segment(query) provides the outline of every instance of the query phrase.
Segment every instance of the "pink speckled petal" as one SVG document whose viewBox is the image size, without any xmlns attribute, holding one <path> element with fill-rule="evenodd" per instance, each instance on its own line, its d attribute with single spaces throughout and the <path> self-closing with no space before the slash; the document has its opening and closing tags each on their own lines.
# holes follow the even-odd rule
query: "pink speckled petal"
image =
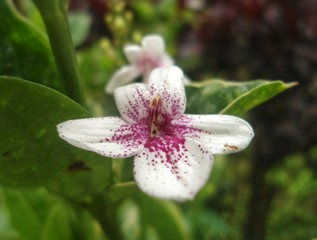
<svg viewBox="0 0 317 240">
<path fill-rule="evenodd" d="M 144 54 L 144 52 L 142 48 L 140 46 L 136 45 L 128 45 L 124 47 L 124 52 L 128 60 L 131 64 L 135 64 L 136 63 L 141 59 Z"/>
<path fill-rule="evenodd" d="M 106 86 L 106 87 L 105 91 L 108 93 L 113 93 L 115 89 L 119 87 L 131 82 L 134 79 L 141 75 L 141 73 L 139 69 L 137 67 L 128 65 L 121 68 L 117 71 L 114 74 Z"/>
<path fill-rule="evenodd" d="M 165 46 L 163 38 L 158 35 L 148 35 L 142 39 L 142 44 L 141 42 L 144 51 L 146 54 L 147 55 L 152 56 L 157 59 L 161 59 L 164 57 L 165 53 Z"/>
<path fill-rule="evenodd" d="M 116 89 L 114 95 L 117 107 L 121 115 L 127 122 L 132 123 L 136 123 L 140 121 L 148 118 L 150 101 L 149 93 L 145 84 L 140 83 L 136 83 L 121 87 Z"/>
<path fill-rule="evenodd" d="M 224 154 L 241 151 L 248 146 L 254 135 L 252 127 L 245 121 L 237 117 L 226 115 L 185 115 L 181 118 L 173 121 L 172 123 L 176 128 L 181 129 L 184 136 L 193 138 L 201 142 L 207 146 L 210 151 L 214 154 Z M 187 125 L 187 129 L 183 127 Z"/>
<path fill-rule="evenodd" d="M 90 118 L 86 119 L 70 120 L 57 125 L 57 129 L 60 137 L 69 143 L 77 147 L 87 150 L 92 151 L 104 156 L 116 158 L 119 157 L 127 157 L 135 155 L 144 149 L 144 143 L 146 142 L 148 133 L 148 126 L 144 124 L 130 125 L 121 118 L 115 117 L 105 117 L 103 118 Z"/>
<path fill-rule="evenodd" d="M 165 114 L 172 119 L 180 117 L 184 113 L 186 105 L 186 98 L 183 81 L 183 73 L 179 68 L 174 66 L 169 66 L 171 67 L 166 67 L 154 69 L 151 73 L 149 79 L 149 88 L 150 94 L 152 98 L 160 95 L 162 102 L 162 113 Z"/>
<path fill-rule="evenodd" d="M 134 177 L 141 190 L 152 196 L 165 199 L 170 199 L 178 201 L 182 201 L 192 199 L 195 195 L 204 185 L 208 179 L 213 163 L 213 158 L 211 154 L 204 145 L 196 141 L 189 139 L 175 139 L 167 136 L 168 137 L 157 138 L 152 142 L 146 144 L 144 150 L 135 157 L 134 162 Z"/>
</svg>

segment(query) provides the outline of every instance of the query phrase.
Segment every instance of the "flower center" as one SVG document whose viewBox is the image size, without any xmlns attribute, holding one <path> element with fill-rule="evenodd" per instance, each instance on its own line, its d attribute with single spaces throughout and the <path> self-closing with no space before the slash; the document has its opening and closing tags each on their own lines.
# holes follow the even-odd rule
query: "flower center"
<svg viewBox="0 0 317 240">
<path fill-rule="evenodd" d="M 149 117 L 150 131 L 150 136 L 151 138 L 155 137 L 159 135 L 161 129 L 165 122 L 165 120 L 162 114 L 161 113 L 162 105 L 162 101 L 160 96 L 157 96 L 153 98 L 150 103 L 150 113 Z"/>
</svg>

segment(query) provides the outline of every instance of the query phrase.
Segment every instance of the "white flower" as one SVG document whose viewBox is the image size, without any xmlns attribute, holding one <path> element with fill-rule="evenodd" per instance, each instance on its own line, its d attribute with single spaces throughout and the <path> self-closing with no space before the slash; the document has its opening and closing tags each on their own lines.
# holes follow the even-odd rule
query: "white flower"
<svg viewBox="0 0 317 240">
<path fill-rule="evenodd" d="M 225 115 L 184 115 L 186 100 L 184 86 L 182 81 L 183 75 L 181 70 L 176 67 L 166 67 L 154 69 L 150 75 L 148 84 L 137 83 L 118 88 L 114 95 L 121 117 L 108 117 L 73 120 L 62 123 L 57 126 L 59 134 L 62 138 L 71 144 L 84 149 L 96 152 L 107 157 L 122 158 L 134 156 L 134 177 L 138 187 L 148 194 L 156 197 L 181 201 L 193 198 L 206 182 L 209 176 L 213 162 L 213 154 L 223 154 L 240 151 L 248 145 L 254 135 L 251 126 L 245 121 L 237 117 Z"/>
<path fill-rule="evenodd" d="M 116 71 L 112 77 L 109 81 L 106 87 L 106 93 L 113 93 L 116 88 L 127 84 L 131 82 L 138 77 L 143 76 L 143 81 L 146 82 L 149 74 L 154 68 L 160 67 L 169 66 L 173 65 L 173 60 L 165 52 L 165 46 L 164 41 L 161 36 L 155 35 L 148 35 L 142 39 L 141 46 L 133 44 L 124 47 L 124 52 L 130 64 L 123 67 Z"/>
</svg>

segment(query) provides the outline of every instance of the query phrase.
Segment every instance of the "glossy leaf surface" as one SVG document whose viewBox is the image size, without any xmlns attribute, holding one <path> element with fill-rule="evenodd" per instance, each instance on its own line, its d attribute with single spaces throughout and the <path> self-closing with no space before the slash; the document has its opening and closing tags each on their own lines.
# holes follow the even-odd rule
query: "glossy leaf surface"
<svg viewBox="0 0 317 240">
<path fill-rule="evenodd" d="M 241 115 L 254 107 L 266 101 L 296 84 L 290 83 L 288 84 L 281 81 L 270 81 L 260 80 L 249 82 L 230 82 L 219 80 L 211 80 L 198 83 L 194 83 L 186 87 L 187 101 L 187 106 L 186 113 L 205 114 L 214 114 L 218 113 L 236 115 Z"/>
<path fill-rule="evenodd" d="M 76 148 L 70 145 L 59 138 L 56 128 L 57 124 L 70 119 L 84 118 L 89 116 L 85 109 L 64 95 L 44 86 L 15 78 L 5 77 L 0 77 L 0 134 L 2 141 L 0 147 L 0 184 L 13 187 L 33 187 L 40 186 L 57 181 L 65 185 L 64 188 L 58 187 L 58 183 L 55 183 L 56 192 L 68 194 L 68 189 L 73 188 L 71 192 L 72 196 L 78 194 L 90 193 L 99 190 L 109 183 L 111 174 L 111 164 L 110 160 L 93 153 Z M 98 166 L 98 171 L 96 171 L 96 163 Z M 79 177 L 82 181 L 77 181 Z"/>
<path fill-rule="evenodd" d="M 25 18 L 19 13 L 17 11 L 10 0 L 0 1 L 0 75 L 6 75 L 20 77 L 29 81 L 40 83 L 60 91 L 63 92 L 63 88 L 58 76 L 48 40 L 43 33 L 37 29 Z"/>
</svg>

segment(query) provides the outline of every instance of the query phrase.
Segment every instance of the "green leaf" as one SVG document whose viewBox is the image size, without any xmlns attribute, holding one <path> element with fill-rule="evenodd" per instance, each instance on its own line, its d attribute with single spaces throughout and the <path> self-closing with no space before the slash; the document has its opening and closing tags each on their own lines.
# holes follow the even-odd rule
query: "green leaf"
<svg viewBox="0 0 317 240">
<path fill-rule="evenodd" d="M 17 12 L 11 0 L 2 0 L 0 3 L 0 75 L 8 75 L 23 78 L 33 82 L 37 82 L 63 92 L 63 86 L 58 76 L 53 57 L 47 38 L 25 18 Z"/>
<path fill-rule="evenodd" d="M 271 81 L 259 80 L 255 81 L 238 83 L 239 82 L 231 82 L 219 80 L 210 80 L 205 82 L 196 83 L 186 86 L 187 104 L 186 112 L 194 114 L 214 114 L 218 113 L 225 114 L 240 115 L 248 111 L 258 105 L 266 101 L 280 93 L 295 85 L 297 83 L 285 83 L 281 81 Z"/>
<path fill-rule="evenodd" d="M 40 235 L 42 227 L 42 224 L 37 214 L 34 209 L 24 195 L 23 192 L 11 190 L 7 189 L 8 190 L 3 190 L 5 198 L 6 205 L 10 212 L 10 220 L 19 233 L 27 240 L 40 240 Z"/>
<path fill-rule="evenodd" d="M 85 109 L 64 95 L 51 89 L 38 84 L 11 77 L 0 77 L 0 135 L 1 139 L 0 152 L 0 184 L 13 187 L 31 187 L 42 186 L 55 180 L 61 183 L 65 183 L 69 189 L 60 189 L 61 195 L 64 190 L 66 195 L 72 187 L 77 190 L 76 194 L 71 191 L 72 195 L 87 193 L 89 194 L 100 189 L 109 184 L 111 177 L 111 161 L 108 159 L 93 153 L 76 148 L 67 143 L 59 138 L 56 128 L 56 125 L 66 120 L 88 117 L 89 116 Z M 93 185 L 87 186 L 80 186 L 85 181 Z M 97 165 L 101 168 L 97 171 Z M 78 183 L 78 178 L 82 180 Z"/>
<path fill-rule="evenodd" d="M 100 240 L 102 234 L 97 223 L 85 209 L 78 208 L 76 205 L 71 205 L 62 199 L 51 194 L 45 188 L 39 188 L 41 189 L 23 191 L 11 189 L 3 189 L 2 193 L 5 197 L 5 206 L 10 217 L 10 222 L 15 228 L 24 240 L 49 240 L 62 239 L 69 240 L 73 239 L 80 240 Z M 12 234 L 8 235 L 9 236 L 16 236 Z M 0 235 L 0 239 L 2 240 L 2 235 Z"/>
<path fill-rule="evenodd" d="M 3 240 L 26 240 L 24 239 L 23 239 L 20 237 L 13 234 L 0 233 L 0 239 Z"/>
<path fill-rule="evenodd" d="M 69 240 L 76 239 L 73 237 L 71 225 L 69 217 L 68 210 L 61 204 L 57 205 L 52 208 L 44 227 L 43 228 L 42 236 L 41 239 L 44 240 L 51 240 L 62 239 Z"/>
<path fill-rule="evenodd" d="M 67 198 L 76 199 L 83 198 L 88 195 L 90 195 L 103 190 L 112 181 L 111 176 L 111 160 L 104 157 L 98 157 L 99 160 L 95 160 L 95 155 L 94 158 L 89 159 L 77 160 L 73 162 L 68 166 L 67 170 L 59 174 L 56 179 L 46 185 L 46 186 L 51 192 L 56 193 L 63 196 Z"/>
</svg>

